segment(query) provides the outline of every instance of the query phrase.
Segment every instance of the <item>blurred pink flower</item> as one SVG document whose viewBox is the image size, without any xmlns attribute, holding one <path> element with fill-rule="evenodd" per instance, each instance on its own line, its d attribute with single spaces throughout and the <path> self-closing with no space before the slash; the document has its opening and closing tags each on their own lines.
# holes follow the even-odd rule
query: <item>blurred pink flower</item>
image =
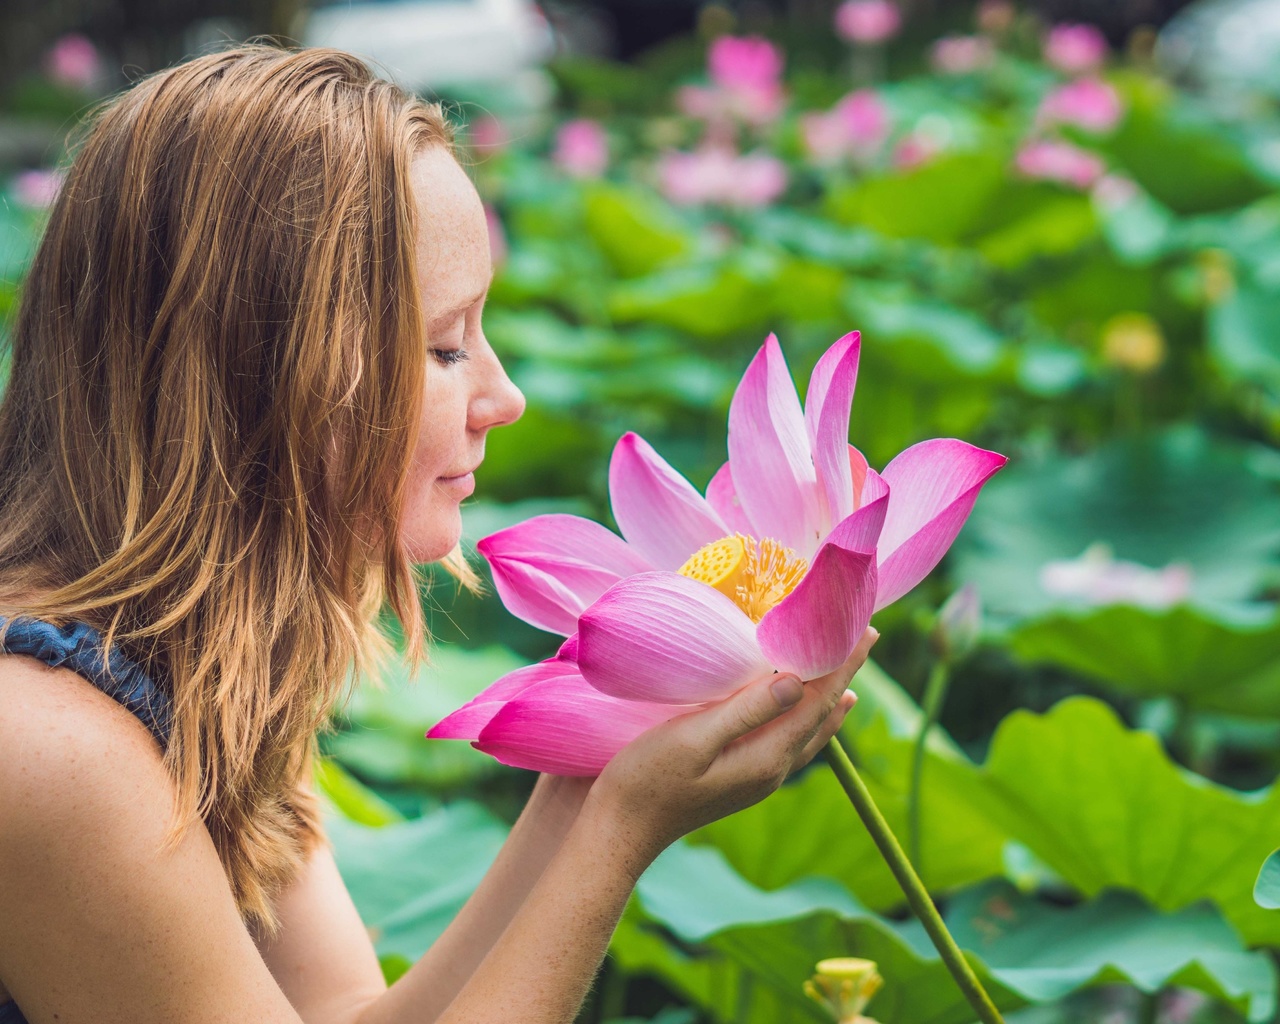
<svg viewBox="0 0 1280 1024">
<path fill-rule="evenodd" d="M 883 143 L 889 131 L 889 117 L 883 102 L 872 89 L 853 91 L 841 99 L 831 111 L 806 115 L 801 121 L 801 129 L 807 149 L 815 161 L 821 164 L 833 164 L 848 156 L 865 156 L 877 150 Z"/>
<path fill-rule="evenodd" d="M 712 43 L 708 52 L 708 74 L 712 82 L 711 87 L 685 86 L 677 92 L 676 102 L 680 110 L 690 116 L 712 121 L 729 119 L 757 125 L 770 123 L 781 114 L 784 100 L 781 78 L 783 59 L 780 50 L 768 40 L 758 37 L 721 36 Z"/>
<path fill-rule="evenodd" d="M 1185 564 L 1171 564 L 1160 569 L 1155 569 L 1133 562 L 1114 558 L 1110 548 L 1104 543 L 1092 545 L 1077 559 L 1049 561 L 1041 567 L 1039 576 L 1042 589 L 1055 596 L 1080 599 L 1091 605 L 1126 604 L 1155 609 L 1166 608 L 1187 600 L 1190 595 L 1192 578 L 1190 569 Z"/>
<path fill-rule="evenodd" d="M 740 155 L 726 146 L 705 145 L 693 152 L 671 151 L 661 158 L 658 169 L 661 191 L 673 202 L 683 205 L 711 204 L 742 207 L 757 207 L 767 205 L 783 193 L 787 184 L 786 166 L 774 156 L 759 152 Z"/>
<path fill-rule="evenodd" d="M 608 143 L 603 127 L 596 121 L 588 119 L 578 119 L 565 122 L 557 132 L 555 149 L 552 158 L 559 167 L 572 177 L 585 178 L 599 177 L 607 167 L 609 158 Z"/>
<path fill-rule="evenodd" d="M 847 41 L 864 44 L 878 44 L 886 41 L 897 34 L 901 26 L 901 14 L 897 6 L 889 0 L 844 0 L 835 11 L 834 22 L 837 33 Z"/>
<path fill-rule="evenodd" d="M 934 70 L 943 74 L 965 74 L 990 67 L 995 59 L 995 46 L 991 39 L 985 36 L 969 35 L 940 37 L 933 45 L 930 52 L 930 63 Z"/>
<path fill-rule="evenodd" d="M 495 268 L 499 267 L 505 262 L 509 250 L 505 228 L 499 215 L 494 207 L 486 203 L 484 208 L 488 232 L 489 244 L 492 264 Z"/>
<path fill-rule="evenodd" d="M 51 206 L 57 198 L 65 177 L 65 172 L 57 169 L 43 169 L 20 172 L 13 178 L 11 188 L 14 199 L 19 205 L 32 209 L 45 209 Z"/>
<path fill-rule="evenodd" d="M 1018 152 L 1015 159 L 1017 169 L 1027 177 L 1055 181 L 1080 189 L 1086 189 L 1101 177 L 1105 169 L 1102 160 L 1094 154 L 1061 140 L 1039 140 L 1027 143 Z"/>
<path fill-rule="evenodd" d="M 496 116 L 488 114 L 477 119 L 470 127 L 470 139 L 472 147 L 481 155 L 491 155 L 504 149 L 510 143 L 510 135 L 504 123 Z"/>
<path fill-rule="evenodd" d="M 1104 61 L 1108 52 L 1108 46 L 1105 36 L 1097 27 L 1089 24 L 1060 24 L 1051 29 L 1044 41 L 1043 53 L 1047 61 L 1059 70 L 1068 74 L 1076 74 L 1097 69 Z"/>
<path fill-rule="evenodd" d="M 707 62 L 709 76 L 714 83 L 728 89 L 744 89 L 773 87 L 779 84 L 783 67 L 782 54 L 773 43 L 761 37 L 744 37 L 720 36 L 709 46 Z"/>
<path fill-rule="evenodd" d="M 941 150 L 941 146 L 934 138 L 919 132 L 911 132 L 901 138 L 895 146 L 891 158 L 891 164 L 897 169 L 906 170 L 923 165 L 933 159 Z"/>
<path fill-rule="evenodd" d="M 1041 123 L 1057 123 L 1073 125 L 1092 132 L 1102 133 L 1111 131 L 1121 119 L 1123 108 L 1119 95 L 1112 86 L 1095 78 L 1084 77 L 1059 86 L 1048 93 L 1040 104 L 1037 117 Z"/>
<path fill-rule="evenodd" d="M 101 60 L 95 45 L 83 35 L 71 33 L 62 36 L 54 42 L 45 57 L 46 72 L 53 81 L 70 88 L 89 89 L 99 77 L 101 70 Z"/>
</svg>

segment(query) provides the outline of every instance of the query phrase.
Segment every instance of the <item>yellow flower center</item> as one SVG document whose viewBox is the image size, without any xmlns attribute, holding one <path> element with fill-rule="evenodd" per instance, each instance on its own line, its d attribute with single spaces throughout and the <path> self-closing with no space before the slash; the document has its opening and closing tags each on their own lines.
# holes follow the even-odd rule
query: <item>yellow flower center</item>
<svg viewBox="0 0 1280 1024">
<path fill-rule="evenodd" d="M 729 597 L 757 624 L 770 609 L 791 593 L 807 573 L 808 563 L 791 549 L 769 538 L 759 540 L 742 534 L 733 534 L 701 547 L 677 572 L 705 583 Z"/>
</svg>

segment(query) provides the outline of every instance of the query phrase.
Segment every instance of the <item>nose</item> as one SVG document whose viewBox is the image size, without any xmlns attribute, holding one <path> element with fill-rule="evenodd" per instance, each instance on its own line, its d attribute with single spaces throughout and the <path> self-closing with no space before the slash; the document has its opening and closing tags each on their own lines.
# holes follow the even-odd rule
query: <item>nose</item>
<svg viewBox="0 0 1280 1024">
<path fill-rule="evenodd" d="M 524 395 L 510 379 L 496 354 L 488 348 L 484 362 L 480 381 L 469 407 L 469 428 L 475 432 L 483 432 L 494 427 L 507 425 L 516 421 L 523 414 L 526 403 Z"/>
</svg>

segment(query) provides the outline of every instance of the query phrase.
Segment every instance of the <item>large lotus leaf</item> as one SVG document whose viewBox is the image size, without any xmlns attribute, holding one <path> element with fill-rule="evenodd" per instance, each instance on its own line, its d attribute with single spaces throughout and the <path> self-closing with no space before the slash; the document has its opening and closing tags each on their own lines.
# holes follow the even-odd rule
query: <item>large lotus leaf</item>
<svg viewBox="0 0 1280 1024">
<path fill-rule="evenodd" d="M 590 188 L 584 197 L 585 226 L 589 236 L 605 254 L 620 275 L 630 277 L 648 274 L 691 250 L 694 246 L 690 237 L 674 219 L 669 209 L 647 194 L 602 183 Z"/>
<path fill-rule="evenodd" d="M 1280 909 L 1280 849 L 1271 854 L 1263 864 L 1255 883 L 1254 892 L 1255 902 L 1265 909 L 1273 910 Z"/>
<path fill-rule="evenodd" d="M 1209 350 L 1216 363 L 1227 377 L 1246 387 L 1259 387 L 1267 390 L 1276 401 L 1280 401 L 1280 288 L 1266 289 L 1246 281 L 1223 301 L 1212 308 L 1208 317 L 1208 334 Z"/>
<path fill-rule="evenodd" d="M 890 238 L 917 238 L 942 243 L 955 243 L 967 236 L 981 221 L 1006 186 L 1006 162 L 1001 155 L 983 151 L 963 153 L 941 157 L 912 170 L 865 178 L 856 185 L 835 191 L 830 195 L 829 210 L 837 220 L 856 226 L 870 228 Z"/>
<path fill-rule="evenodd" d="M 496 762 L 465 744 L 425 740 L 425 731 L 500 676 L 523 665 L 524 661 L 505 648 L 497 647 L 469 650 L 454 646 L 434 645 L 429 653 L 429 663 L 413 674 L 403 662 L 397 662 L 381 680 L 381 685 L 365 684 L 356 689 L 344 711 L 351 728 L 326 738 L 325 745 L 329 753 L 363 777 L 385 783 L 417 784 L 440 788 L 451 787 L 495 770 Z"/>
<path fill-rule="evenodd" d="M 1130 889 L 1163 911 L 1174 911 L 1206 899 L 1214 901 L 1247 942 L 1280 945 L 1280 917 L 1256 907 L 1251 895 L 1257 867 L 1280 840 L 1280 787 L 1244 794 L 1210 782 L 1172 763 L 1152 733 L 1128 730 L 1106 703 L 1083 697 L 1064 700 L 1043 715 L 1015 711 L 996 730 L 986 763 L 978 770 L 953 765 L 949 770 L 969 772 L 972 784 L 967 799 L 1068 883 L 1090 896 L 1110 888 Z"/>
<path fill-rule="evenodd" d="M 418 819 L 371 828 L 332 814 L 326 821 L 326 831 L 332 843 L 338 867 L 366 926 L 371 930 L 379 954 L 416 960 L 434 942 L 478 885 L 505 839 L 508 828 L 477 803 L 460 801 L 429 812 Z"/>
<path fill-rule="evenodd" d="M 1033 618 L 1053 609 L 1079 605 L 1046 591 L 1040 572 L 1048 562 L 1078 558 L 1098 541 L 1110 545 L 1115 558 L 1155 568 L 1182 562 L 1191 568 L 1191 600 L 1221 614 L 1239 610 L 1262 589 L 1280 546 L 1280 494 L 1250 468 L 1255 449 L 1211 438 L 1193 427 L 1179 427 L 1155 434 L 1117 440 L 1084 457 L 1052 455 L 1036 463 L 1014 463 L 987 485 L 956 548 L 956 575 L 979 586 L 986 609 L 998 617 Z"/>
<path fill-rule="evenodd" d="M 1089 200 L 1083 196 L 1063 193 L 1056 189 L 1046 195 L 1037 190 L 1018 215 L 985 234 L 976 243 L 977 250 L 993 264 L 1003 269 L 1016 270 L 1032 262 L 1061 257 L 1075 252 L 1099 236 L 1098 219 Z"/>
<path fill-rule="evenodd" d="M 1149 77 L 1130 76 L 1121 81 L 1129 113 L 1116 131 L 1098 144 L 1153 196 L 1180 214 L 1190 214 L 1224 209 L 1247 203 L 1271 191 L 1248 154 L 1243 141 L 1185 95 L 1175 95 L 1172 87 Z"/>
<path fill-rule="evenodd" d="M 764 889 L 775 889 L 814 874 L 838 880 L 870 908 L 885 909 L 900 904 L 902 893 L 831 771 L 819 760 L 806 773 L 763 802 L 704 828 L 692 836 L 694 843 L 715 845 L 745 878 Z M 932 892 L 950 889 L 1001 874 L 1006 833 L 968 800 L 971 764 L 940 728 L 932 730 L 927 744 L 921 801 L 923 823 L 920 872 Z M 907 793 L 914 740 L 920 721 L 919 709 L 901 689 L 872 662 L 861 668 L 852 685 L 860 697 L 840 735 L 889 824 L 905 842 L 907 835 Z"/>
<path fill-rule="evenodd" d="M 644 277 L 614 285 L 608 299 L 609 314 L 619 323 L 652 323 L 666 325 L 704 339 L 726 338 L 745 331 L 758 331 L 766 325 L 775 304 L 775 291 L 779 286 L 780 260 L 770 265 L 745 260 L 715 265 L 676 266 Z"/>
<path fill-rule="evenodd" d="M 835 883 L 811 878 L 771 892 L 762 891 L 737 875 L 718 852 L 677 843 L 641 879 L 636 891 L 643 914 L 681 941 L 675 948 L 633 917 L 615 938 L 614 955 L 629 969 L 654 971 L 722 1021 L 742 1024 L 787 1019 L 824 1019 L 799 993 L 819 958 L 856 955 L 876 960 L 886 984 L 867 1009 L 883 1024 L 967 1024 L 973 1016 L 918 923 L 892 923 L 867 911 Z M 1198 988 L 1237 1007 L 1253 1021 L 1268 1020 L 1275 1007 L 1275 972 L 1264 954 L 1246 952 L 1233 932 L 1211 908 L 1199 907 L 1164 916 L 1130 896 L 1114 892 L 1075 908 L 1050 907 L 997 882 L 960 895 L 947 910 L 948 925 L 961 947 L 976 955 L 975 969 L 1002 1008 L 1055 1000 L 1084 986 L 1125 981 L 1151 992 L 1173 983 Z"/>
<path fill-rule="evenodd" d="M 1194 708 L 1261 717 L 1280 717 L 1280 619 L 1253 626 L 1225 624 L 1184 606 L 1157 612 L 1124 605 L 1076 613 L 1062 613 L 1020 624 L 1007 639 L 1014 654 L 1032 663 L 1051 663 L 1096 680 L 1123 692 L 1146 696 L 1172 695 Z"/>
</svg>

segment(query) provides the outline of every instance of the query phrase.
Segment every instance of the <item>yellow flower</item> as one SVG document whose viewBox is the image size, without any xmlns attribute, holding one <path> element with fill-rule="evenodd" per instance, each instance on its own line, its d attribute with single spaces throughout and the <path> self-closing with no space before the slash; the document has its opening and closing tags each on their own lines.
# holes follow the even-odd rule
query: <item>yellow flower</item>
<svg viewBox="0 0 1280 1024">
<path fill-rule="evenodd" d="M 1102 329 L 1102 347 L 1104 360 L 1110 365 L 1141 374 L 1148 373 L 1158 368 L 1165 360 L 1166 342 L 1158 323 L 1148 315 L 1138 312 L 1126 312 L 1115 315 L 1106 322 Z"/>
</svg>

